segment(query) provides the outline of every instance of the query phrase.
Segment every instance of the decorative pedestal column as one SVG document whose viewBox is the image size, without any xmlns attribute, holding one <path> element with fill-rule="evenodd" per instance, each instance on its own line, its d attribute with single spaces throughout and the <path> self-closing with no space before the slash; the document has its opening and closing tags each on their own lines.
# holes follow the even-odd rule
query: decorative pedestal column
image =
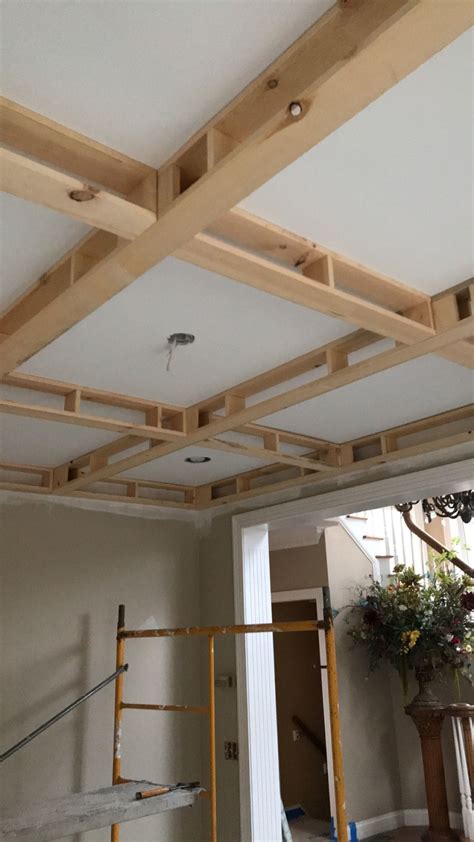
<svg viewBox="0 0 474 842">
<path fill-rule="evenodd" d="M 429 820 L 429 829 L 422 835 L 423 842 L 452 842 L 459 840 L 459 834 L 450 828 L 449 815 L 444 766 L 441 739 L 441 734 L 444 717 L 444 707 L 436 701 L 426 698 L 429 694 L 421 692 L 406 709 L 406 713 L 411 717 L 415 724 L 420 738 L 423 763 L 427 804 Z"/>
</svg>

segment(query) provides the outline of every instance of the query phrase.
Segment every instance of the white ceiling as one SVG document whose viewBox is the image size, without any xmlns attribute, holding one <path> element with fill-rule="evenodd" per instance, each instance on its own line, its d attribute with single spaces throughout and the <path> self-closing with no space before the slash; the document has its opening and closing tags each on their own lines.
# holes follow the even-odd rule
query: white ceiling
<svg viewBox="0 0 474 842">
<path fill-rule="evenodd" d="M 472 31 L 466 33 L 245 200 L 242 207 L 412 286 L 433 294 L 469 277 L 473 274 L 472 150 L 473 146 L 473 46 Z"/>
<path fill-rule="evenodd" d="M 182 405 L 189 405 L 348 332 L 350 325 L 274 297 L 173 258 L 168 258 L 54 342 L 21 367 L 22 371 Z M 174 332 L 190 332 L 197 338 L 192 346 L 176 349 L 170 371 L 166 372 L 167 352 L 167 337 Z"/>
<path fill-rule="evenodd" d="M 91 0 L 82 3 L 75 0 L 2 0 L 2 85 L 4 95 L 65 125 L 149 164 L 158 166 L 269 64 L 324 12 L 333 5 L 333 0 L 242 0 L 233 3 L 226 0 Z"/>
<path fill-rule="evenodd" d="M 9 195 L 0 193 L 0 309 L 6 308 L 20 295 L 24 292 L 70 248 L 74 246 L 90 228 L 68 217 Z"/>
<path fill-rule="evenodd" d="M 468 404 L 474 399 L 474 379 L 472 371 L 440 358 L 430 355 L 380 373 L 262 419 L 260 423 L 291 431 L 305 433 L 336 441 L 344 441 L 363 436 Z"/>
<path fill-rule="evenodd" d="M 0 460 L 10 462 L 54 467 L 110 442 L 117 436 L 104 431 L 35 419 L 2 414 L 0 432 Z"/>
<path fill-rule="evenodd" d="M 157 166 L 329 7 L 329 0 L 259 0 L 232 2 L 225 0 L 115 0 L 112 18 L 110 0 L 81 3 L 70 0 L 2 0 L 2 81 L 6 96 L 143 161 Z M 413 286 L 433 292 L 465 279 L 472 271 L 471 151 L 472 41 L 466 34 L 242 203 L 248 209 Z M 22 371 L 173 403 L 190 404 L 348 332 L 351 326 L 169 258 L 30 360 Z M 413 362 L 267 418 L 272 425 L 335 440 L 346 440 L 470 402 L 473 392 L 471 372 L 436 357 Z M 2 207 L 0 306 L 6 306 L 82 236 L 88 228 L 53 212 L 4 196 Z M 54 465 L 113 439 L 110 433 L 29 419 L 2 417 L 2 460 Z M 199 466 L 187 465 L 184 451 L 130 472 L 144 478 L 198 484 L 261 465 L 260 461 L 207 450 L 213 462 Z M 195 333 L 195 345 L 177 350 L 170 374 L 166 372 L 166 337 L 175 330 Z M 300 379 L 324 375 L 322 368 Z"/>
<path fill-rule="evenodd" d="M 169 455 L 153 462 L 148 463 L 121 474 L 123 476 L 166 482 L 179 483 L 194 486 L 218 480 L 241 472 L 268 465 L 268 462 L 256 459 L 218 451 L 213 451 L 198 447 L 190 447 Z M 211 458 L 210 462 L 198 464 L 186 463 L 185 458 L 196 456 L 206 456 Z"/>
</svg>

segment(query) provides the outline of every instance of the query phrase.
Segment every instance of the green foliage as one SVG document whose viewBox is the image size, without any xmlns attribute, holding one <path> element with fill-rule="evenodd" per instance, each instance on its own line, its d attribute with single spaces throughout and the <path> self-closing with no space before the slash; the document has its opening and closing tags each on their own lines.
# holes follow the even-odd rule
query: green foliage
<svg viewBox="0 0 474 842">
<path fill-rule="evenodd" d="M 413 568 L 397 565 L 387 587 L 373 581 L 367 588 L 358 590 L 357 597 L 351 605 L 351 613 L 354 623 L 349 632 L 354 642 L 367 650 L 370 671 L 387 661 L 398 671 L 406 690 L 410 670 L 422 671 L 428 669 L 439 678 L 447 668 L 455 671 L 455 676 L 464 675 L 472 684 L 472 667 L 474 604 L 474 594 L 471 581 L 468 576 L 458 577 L 445 566 L 454 553 L 448 552 L 434 559 L 434 571 L 424 576 L 415 573 Z"/>
</svg>

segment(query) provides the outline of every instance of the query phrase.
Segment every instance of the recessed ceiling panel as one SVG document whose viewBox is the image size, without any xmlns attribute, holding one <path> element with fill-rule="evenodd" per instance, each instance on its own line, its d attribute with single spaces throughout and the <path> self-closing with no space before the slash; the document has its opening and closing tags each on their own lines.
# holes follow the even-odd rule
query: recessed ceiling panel
<svg viewBox="0 0 474 842">
<path fill-rule="evenodd" d="M 10 415 L 0 415 L 0 460 L 8 462 L 54 467 L 110 442 L 117 437 L 113 433 L 55 422 Z"/>
<path fill-rule="evenodd" d="M 450 45 L 242 202 L 244 208 L 405 283 L 433 294 L 468 278 L 472 275 L 472 32 L 467 32 Z"/>
<path fill-rule="evenodd" d="M 87 233 L 88 227 L 63 215 L 7 194 L 0 194 L 0 310 L 4 309 L 29 288 L 46 271 Z"/>
<path fill-rule="evenodd" d="M 472 371 L 434 356 L 428 356 L 393 368 L 269 416 L 259 421 L 259 423 L 339 442 L 367 435 L 471 403 L 474 399 L 474 380 Z"/>
<path fill-rule="evenodd" d="M 78 2 L 51 0 L 2 0 L 2 87 L 5 96 L 110 146 L 152 165 L 157 165 L 167 158 L 269 64 L 333 4 L 333 0 L 280 0 L 273 2 L 202 0 L 187 2 L 172 0 Z"/>
<path fill-rule="evenodd" d="M 173 258 L 168 258 L 56 340 L 21 367 L 22 371 L 77 383 L 182 405 L 189 405 L 349 332 L 350 325 L 293 304 Z M 196 336 L 192 345 L 175 349 L 167 372 L 168 354 L 167 337 L 174 332 L 187 332 Z"/>
<path fill-rule="evenodd" d="M 268 465 L 268 462 L 224 452 L 214 451 L 196 446 L 187 448 L 123 473 L 119 476 L 125 476 L 156 481 L 184 484 L 194 486 L 216 481 L 239 473 Z M 185 461 L 189 457 L 211 457 L 209 462 L 192 464 Z"/>
</svg>

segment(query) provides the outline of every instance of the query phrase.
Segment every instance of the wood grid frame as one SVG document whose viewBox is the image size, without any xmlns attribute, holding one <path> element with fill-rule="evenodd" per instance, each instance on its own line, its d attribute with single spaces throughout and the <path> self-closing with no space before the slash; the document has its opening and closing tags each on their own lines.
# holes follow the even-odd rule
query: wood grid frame
<svg viewBox="0 0 474 842">
<path fill-rule="evenodd" d="M 120 435 L 114 442 L 56 467 L 3 463 L 0 470 L 14 476 L 0 482 L 0 488 L 190 508 L 214 506 L 403 458 L 468 442 L 470 406 L 350 442 L 333 442 L 258 425 L 259 418 L 432 352 L 459 364 L 473 368 L 474 348 L 472 341 L 474 285 L 471 280 L 431 297 L 233 206 L 240 200 L 309 149 L 467 29 L 472 23 L 473 7 L 460 0 L 439 4 L 424 0 L 341 0 L 261 75 L 157 171 L 8 100 L 1 102 L 1 190 L 83 220 L 94 228 L 0 316 L 0 372 L 4 385 L 57 396 L 61 406 L 1 399 L 0 412 L 107 430 Z M 358 330 L 191 406 L 179 406 L 21 374 L 14 369 L 169 254 L 297 304 L 352 323 Z M 117 475 L 192 445 L 252 456 L 269 465 L 198 487 L 125 478 Z M 350 355 L 383 339 L 394 340 L 395 348 L 356 362 Z M 323 376 L 300 387 L 284 388 L 292 378 L 321 365 L 327 369 Z M 107 406 L 141 413 L 141 424 L 107 415 Z M 256 438 L 255 447 L 218 438 L 225 432 L 239 432 Z M 247 399 L 277 385 L 284 387 L 281 393 L 248 406 Z M 406 446 L 404 437 L 430 430 L 427 440 Z M 101 404 L 103 414 L 87 413 L 87 404 Z M 462 431 L 444 433 L 450 423 L 464 424 Z M 138 453 L 113 459 L 138 445 L 144 445 Z M 295 118 L 289 107 L 297 101 L 302 113 Z M 284 445 L 297 445 L 303 453 L 289 453 Z"/>
</svg>

